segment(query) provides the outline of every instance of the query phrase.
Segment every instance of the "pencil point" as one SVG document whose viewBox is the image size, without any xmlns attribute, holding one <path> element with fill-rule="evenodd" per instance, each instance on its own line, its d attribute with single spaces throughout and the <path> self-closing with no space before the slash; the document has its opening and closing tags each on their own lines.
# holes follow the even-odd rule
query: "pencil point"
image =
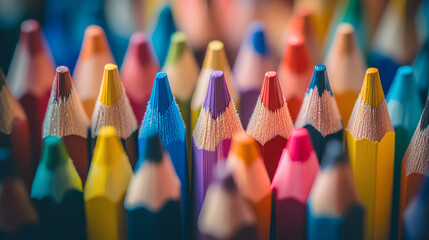
<svg viewBox="0 0 429 240">
<path fill-rule="evenodd" d="M 157 21 L 156 26 L 152 35 L 152 41 L 154 48 L 156 54 L 159 60 L 161 66 L 163 66 L 168 53 L 168 49 L 170 44 L 171 36 L 175 31 L 176 33 L 176 28 L 171 8 L 168 4 L 160 11 L 159 17 Z"/>
<path fill-rule="evenodd" d="M 119 75 L 117 66 L 114 64 L 106 64 L 104 69 L 104 73 L 102 83 L 99 103 L 109 106 L 117 102 L 119 98 L 122 93 L 122 88 Z"/>
<path fill-rule="evenodd" d="M 415 85 L 415 79 L 414 70 L 410 65 L 406 65 L 398 68 L 395 75 L 394 79 L 391 85 L 386 97 L 386 101 L 389 102 L 392 100 L 396 100 L 401 103 L 404 103 L 408 102 L 412 103 L 416 103 L 416 99 L 419 106 L 420 104 L 420 100 L 416 94 L 417 88 Z"/>
<path fill-rule="evenodd" d="M 56 136 L 49 136 L 45 138 L 44 137 L 42 151 L 41 162 L 45 163 L 47 168 L 51 170 L 55 169 L 58 165 L 67 161 L 69 157 L 68 155 L 64 144 L 60 138 Z"/>
<path fill-rule="evenodd" d="M 424 130 L 428 127 L 429 123 L 429 97 L 426 101 L 425 107 L 424 108 L 423 113 L 421 117 L 420 130 L 422 131 Z"/>
<path fill-rule="evenodd" d="M 238 133 L 233 137 L 230 150 L 230 154 L 232 154 L 236 156 L 241 160 L 247 165 L 251 165 L 254 161 L 255 160 L 260 157 L 260 151 L 256 142 L 252 137 L 245 132 L 243 131 L 242 131 Z"/>
<path fill-rule="evenodd" d="M 143 143 L 141 149 L 140 148 L 141 153 L 139 162 L 145 161 L 160 162 L 162 161 L 163 155 L 163 148 L 159 135 L 156 133 L 151 133 L 149 136 L 145 137 L 144 145 Z"/>
<path fill-rule="evenodd" d="M 268 71 L 270 72 L 266 72 L 264 79 L 260 96 L 261 101 L 269 110 L 274 111 L 282 107 L 284 103 L 283 95 L 281 89 L 277 73 L 274 71 Z"/>
<path fill-rule="evenodd" d="M 342 56 L 351 54 L 355 51 L 356 43 L 355 35 L 355 31 L 352 25 L 348 23 L 341 23 L 337 29 L 338 35 L 337 45 L 336 47 L 338 56 Z"/>
<path fill-rule="evenodd" d="M 333 95 L 330 86 L 329 80 L 327 75 L 326 66 L 320 64 L 315 66 L 313 75 L 309 88 L 309 90 L 315 88 L 316 86 L 320 97 L 321 96 L 322 96 L 325 91 L 329 91 L 330 94 Z"/>
<path fill-rule="evenodd" d="M 210 68 L 216 70 L 223 68 L 227 63 L 226 62 L 226 54 L 224 48 L 224 44 L 220 41 L 216 40 L 209 42 L 207 49 L 206 55 L 203 64 L 203 68 Z"/>
<path fill-rule="evenodd" d="M 139 32 L 132 35 L 130 42 L 130 49 L 128 50 L 142 65 L 146 64 L 151 61 L 152 61 L 152 57 L 147 37 L 144 33 Z"/>
<path fill-rule="evenodd" d="M 60 66 L 56 68 L 56 74 L 54 80 L 54 85 L 53 87 L 55 91 L 54 94 L 54 100 L 57 101 L 61 98 L 62 99 L 68 98 L 71 92 L 72 88 L 72 82 L 70 74 L 68 67 L 64 66 Z"/>
<path fill-rule="evenodd" d="M 384 98 L 384 95 L 380 80 L 378 69 L 374 68 L 369 68 L 366 72 L 364 81 L 360 94 L 360 98 L 364 100 L 367 105 L 369 105 L 374 108 L 377 108 L 380 103 Z"/>
<path fill-rule="evenodd" d="M 343 148 L 343 142 L 337 139 L 330 139 L 326 144 L 325 150 L 322 159 L 322 168 L 326 168 L 340 163 L 346 163 L 347 161 L 347 156 L 344 151 Z"/>
<path fill-rule="evenodd" d="M 209 110 L 213 118 L 216 119 L 219 115 L 223 113 L 228 106 L 231 100 L 225 80 L 224 74 L 222 71 L 216 70 L 211 73 L 209 83 L 205 100 L 203 107 Z"/>
<path fill-rule="evenodd" d="M 101 27 L 95 25 L 91 25 L 85 30 L 81 53 L 83 59 L 88 59 L 97 54 L 99 54 L 107 50 L 108 48 L 107 40 L 104 31 Z"/>
<path fill-rule="evenodd" d="M 30 54 L 35 54 L 43 49 L 44 49 L 41 33 L 41 27 L 38 21 L 31 19 L 22 22 L 21 26 L 20 43 L 24 45 L 28 50 Z"/>
<path fill-rule="evenodd" d="M 125 154 L 122 144 L 117 136 L 115 128 L 111 126 L 107 126 L 102 128 L 99 132 L 97 139 L 96 144 L 94 151 L 93 162 L 96 162 L 100 164 L 109 164 L 111 159 L 115 160 L 120 158 L 121 156 Z"/>
<path fill-rule="evenodd" d="M 158 108 L 159 112 L 164 112 L 169 108 L 173 101 L 173 96 L 170 87 L 168 79 L 167 74 L 163 72 L 158 72 L 155 77 L 155 79 L 152 92 L 149 103 L 154 108 Z"/>
<path fill-rule="evenodd" d="M 265 34 L 264 31 L 265 27 L 263 23 L 258 21 L 252 23 L 249 28 L 247 36 L 250 46 L 258 53 L 262 55 L 266 55 L 268 52 Z"/>
<path fill-rule="evenodd" d="M 288 68 L 295 72 L 300 73 L 304 72 L 309 68 L 312 61 L 308 48 L 303 37 L 299 35 L 293 35 L 287 39 L 287 41 L 284 54 L 283 55 L 282 64 L 288 65 Z"/>
<path fill-rule="evenodd" d="M 178 62 L 187 48 L 187 39 L 185 33 L 181 32 L 177 32 L 172 35 L 171 39 L 170 48 L 167 58 L 166 63 L 174 64 Z"/>
<path fill-rule="evenodd" d="M 291 131 L 289 138 L 287 142 L 286 148 L 288 151 L 291 160 L 296 161 L 304 161 L 308 159 L 310 155 L 313 150 L 313 148 L 309 133 L 308 132 L 305 128 L 296 128 Z"/>
<path fill-rule="evenodd" d="M 8 176 L 15 176 L 16 174 L 10 151 L 8 148 L 0 148 L 0 182 L 2 181 L 3 177 Z"/>
</svg>

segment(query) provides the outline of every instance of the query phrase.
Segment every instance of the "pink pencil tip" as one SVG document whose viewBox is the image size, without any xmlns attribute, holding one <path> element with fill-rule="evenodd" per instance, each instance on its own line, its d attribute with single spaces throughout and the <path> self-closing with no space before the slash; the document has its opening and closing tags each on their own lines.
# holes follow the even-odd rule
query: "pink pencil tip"
<svg viewBox="0 0 429 240">
<path fill-rule="evenodd" d="M 296 161 L 304 161 L 308 159 L 310 155 L 310 154 L 313 150 L 313 148 L 308 131 L 304 128 L 297 128 L 292 130 L 288 140 L 286 148 L 287 148 L 289 155 L 291 160 Z"/>
<path fill-rule="evenodd" d="M 145 64 L 152 60 L 151 59 L 151 54 L 149 45 L 147 37 L 144 33 L 136 33 L 131 37 L 130 44 L 130 50 L 129 50 L 131 55 L 136 57 L 141 64 Z"/>
<path fill-rule="evenodd" d="M 41 29 L 40 24 L 36 20 L 30 19 L 22 22 L 21 27 L 20 44 L 27 48 L 30 54 L 34 54 L 43 49 L 43 47 L 41 35 Z"/>
</svg>

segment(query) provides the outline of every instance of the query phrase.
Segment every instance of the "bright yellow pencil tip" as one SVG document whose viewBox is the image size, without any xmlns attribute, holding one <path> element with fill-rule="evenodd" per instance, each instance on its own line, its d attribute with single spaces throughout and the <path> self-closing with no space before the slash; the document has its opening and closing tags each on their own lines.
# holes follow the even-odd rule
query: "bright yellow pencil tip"
<svg viewBox="0 0 429 240">
<path fill-rule="evenodd" d="M 364 100 L 366 104 L 374 108 L 377 108 L 380 103 L 384 98 L 384 95 L 379 75 L 378 69 L 374 68 L 370 68 L 368 69 L 367 69 L 363 85 L 360 94 L 360 98 Z"/>
<path fill-rule="evenodd" d="M 254 161 L 255 160 L 260 157 L 259 149 L 257 145 L 255 140 L 245 132 L 239 132 L 233 137 L 230 152 L 230 154 L 235 156 L 242 160 L 246 165 L 251 165 Z"/>
<path fill-rule="evenodd" d="M 114 64 L 106 64 L 104 69 L 104 73 L 102 83 L 100 96 L 100 100 L 99 100 L 101 104 L 109 106 L 117 102 L 119 98 L 121 95 L 122 88 L 119 74 L 117 66 Z"/>
<path fill-rule="evenodd" d="M 125 153 L 122 144 L 117 136 L 116 130 L 110 126 L 106 126 L 101 129 L 97 138 L 96 145 L 94 151 L 93 162 L 98 164 L 111 163 L 111 161 L 115 161 L 121 158 Z"/>
<path fill-rule="evenodd" d="M 226 54 L 224 49 L 224 45 L 221 41 L 217 40 L 216 40 L 209 42 L 203 65 L 203 68 L 210 68 L 214 70 L 224 70 L 225 66 L 227 65 L 227 61 Z"/>
</svg>

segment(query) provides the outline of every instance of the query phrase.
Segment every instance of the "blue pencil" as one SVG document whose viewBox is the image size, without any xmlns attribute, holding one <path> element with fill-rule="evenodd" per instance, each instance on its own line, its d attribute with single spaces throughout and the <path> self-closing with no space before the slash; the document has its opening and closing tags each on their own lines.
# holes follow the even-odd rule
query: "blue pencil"
<svg viewBox="0 0 429 240">
<path fill-rule="evenodd" d="M 154 49 L 159 61 L 161 67 L 164 65 L 168 52 L 170 44 L 171 36 L 176 30 L 176 28 L 173 17 L 171 6 L 167 5 L 161 9 L 156 25 L 152 34 L 152 41 Z"/>
<path fill-rule="evenodd" d="M 405 239 L 413 240 L 422 239 L 429 239 L 429 186 L 429 176 L 427 175 L 423 184 L 423 187 L 420 193 L 411 201 L 404 214 L 404 231 Z"/>
<path fill-rule="evenodd" d="M 182 219 L 184 224 L 183 228 L 184 238 L 187 239 L 188 233 L 190 233 L 191 214 L 189 177 L 187 164 L 186 141 L 186 132 L 184 123 L 177 105 L 171 91 L 167 76 L 163 71 L 156 74 L 151 95 L 140 130 L 139 139 L 139 146 L 144 145 L 147 138 L 151 136 L 154 132 L 159 133 L 163 146 L 170 155 L 176 172 L 181 182 L 182 208 Z"/>
<path fill-rule="evenodd" d="M 429 68 L 427 67 L 429 64 L 429 38 L 428 38 L 417 56 L 415 61 L 413 65 L 416 71 L 416 83 L 422 102 L 425 102 L 427 97 L 429 94 L 428 92 L 429 88 Z"/>
<path fill-rule="evenodd" d="M 125 208 L 127 212 L 127 239 L 132 240 L 136 239 L 157 240 L 167 239 L 171 240 L 178 239 L 182 239 L 181 229 L 180 190 L 180 182 L 174 170 L 169 154 L 164 151 L 160 139 L 156 133 L 147 134 L 144 142 L 140 147 L 140 151 L 138 166 L 130 183 L 125 200 Z"/>
</svg>

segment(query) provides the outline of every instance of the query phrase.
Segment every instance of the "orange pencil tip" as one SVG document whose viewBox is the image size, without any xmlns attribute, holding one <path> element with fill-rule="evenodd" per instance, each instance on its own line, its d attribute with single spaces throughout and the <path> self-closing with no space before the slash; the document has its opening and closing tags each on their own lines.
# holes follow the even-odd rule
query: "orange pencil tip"
<svg viewBox="0 0 429 240">
<path fill-rule="evenodd" d="M 287 39 L 287 41 L 282 61 L 282 63 L 292 70 L 300 73 L 304 71 L 310 67 L 311 63 L 311 59 L 308 48 L 302 36 L 297 34 L 294 34 Z"/>
<path fill-rule="evenodd" d="M 232 154 L 243 160 L 246 165 L 250 165 L 254 162 L 253 161 L 260 157 L 260 152 L 255 140 L 249 135 L 243 131 L 239 132 L 233 137 L 230 152 Z"/>
<path fill-rule="evenodd" d="M 94 25 L 90 25 L 85 31 L 83 43 L 81 53 L 81 57 L 84 59 L 88 59 L 92 57 L 92 56 L 103 52 L 107 50 L 108 48 L 107 40 L 104 31 L 101 27 Z"/>
</svg>

